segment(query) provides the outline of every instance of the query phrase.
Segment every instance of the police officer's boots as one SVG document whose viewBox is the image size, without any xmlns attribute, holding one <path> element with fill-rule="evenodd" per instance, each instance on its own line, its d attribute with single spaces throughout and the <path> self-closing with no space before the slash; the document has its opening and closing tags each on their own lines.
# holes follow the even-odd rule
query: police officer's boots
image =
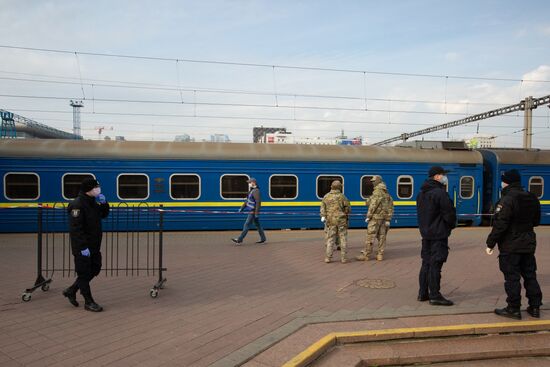
<svg viewBox="0 0 550 367">
<path fill-rule="evenodd" d="M 528 314 L 532 317 L 536 318 L 540 318 L 540 309 L 541 308 L 537 307 L 528 306 L 526 310 Z"/>
<path fill-rule="evenodd" d="M 497 315 L 514 319 L 521 320 L 522 318 L 519 308 L 513 308 L 509 306 L 507 306 L 507 307 L 499 309 L 495 309 L 494 311 Z"/>
<path fill-rule="evenodd" d="M 103 310 L 102 306 L 98 305 L 94 300 L 91 295 L 84 295 L 85 301 L 84 309 L 88 311 L 95 312 L 99 312 L 103 311 Z"/>
<path fill-rule="evenodd" d="M 76 298 L 76 288 L 75 290 L 72 286 L 67 288 L 62 291 L 63 296 L 67 298 L 71 304 L 75 307 L 77 307 L 80 305 L 79 304 Z"/>
</svg>

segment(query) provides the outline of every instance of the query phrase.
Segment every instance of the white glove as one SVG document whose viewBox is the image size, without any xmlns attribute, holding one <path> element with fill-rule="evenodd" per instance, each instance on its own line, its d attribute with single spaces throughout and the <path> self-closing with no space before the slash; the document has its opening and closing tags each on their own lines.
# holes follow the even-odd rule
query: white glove
<svg viewBox="0 0 550 367">
<path fill-rule="evenodd" d="M 386 227 L 390 227 L 390 223 L 391 225 L 390 221 L 386 221 L 385 224 Z"/>
<path fill-rule="evenodd" d="M 321 217 L 321 222 L 323 222 L 323 224 L 326 220 L 326 218 L 325 217 Z"/>
<path fill-rule="evenodd" d="M 365 223 L 368 223 L 369 219 L 367 218 L 365 218 Z"/>
<path fill-rule="evenodd" d="M 487 247 L 486 250 L 487 255 L 492 255 L 494 251 L 494 249 Z"/>
</svg>

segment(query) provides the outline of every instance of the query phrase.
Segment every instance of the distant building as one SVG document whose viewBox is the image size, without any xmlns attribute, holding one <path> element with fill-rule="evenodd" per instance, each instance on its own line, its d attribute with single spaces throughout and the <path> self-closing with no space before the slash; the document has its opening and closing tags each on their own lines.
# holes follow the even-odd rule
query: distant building
<svg viewBox="0 0 550 367">
<path fill-rule="evenodd" d="M 177 142 L 193 142 L 195 141 L 194 138 L 191 138 L 190 135 L 186 134 L 181 134 L 183 135 L 176 135 L 174 141 Z"/>
<path fill-rule="evenodd" d="M 264 142 L 265 140 L 266 135 L 269 134 L 280 132 L 286 132 L 286 128 L 276 127 L 266 127 L 260 126 L 262 127 L 254 127 L 253 130 L 253 142 L 256 143 Z"/>
<path fill-rule="evenodd" d="M 126 140 L 124 136 L 115 136 L 115 141 L 124 141 Z"/>
<path fill-rule="evenodd" d="M 346 139 L 341 139 L 338 144 L 343 145 L 362 145 L 363 143 L 362 137 L 354 137 L 356 138 Z"/>
<path fill-rule="evenodd" d="M 335 138 L 326 138 L 316 137 L 312 138 L 308 137 L 298 137 L 294 136 L 292 132 L 284 131 L 278 131 L 273 133 L 266 133 L 264 137 L 259 141 L 260 143 L 275 144 L 296 144 L 319 145 L 362 145 L 362 138 L 360 137 L 349 139 L 346 136 L 342 135 Z"/>
<path fill-rule="evenodd" d="M 493 148 L 495 144 L 495 136 L 475 136 L 473 137 L 467 141 L 468 146 L 473 149 L 480 148 L 478 149 L 485 148 Z"/>
<path fill-rule="evenodd" d="M 210 141 L 213 142 L 221 142 L 226 143 L 230 142 L 228 135 L 224 134 L 215 134 L 210 136 Z"/>
<path fill-rule="evenodd" d="M 294 144 L 294 137 L 291 132 L 281 131 L 277 131 L 272 133 L 267 133 L 260 138 L 260 140 L 256 141 L 257 143 L 278 144 Z"/>
</svg>

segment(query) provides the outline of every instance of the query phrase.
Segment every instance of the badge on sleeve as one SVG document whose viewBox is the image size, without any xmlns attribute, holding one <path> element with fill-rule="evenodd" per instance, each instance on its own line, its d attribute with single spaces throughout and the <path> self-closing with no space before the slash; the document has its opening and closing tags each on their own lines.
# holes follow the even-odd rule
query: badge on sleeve
<svg viewBox="0 0 550 367">
<path fill-rule="evenodd" d="M 71 212 L 72 217 L 75 218 L 79 217 L 80 213 L 80 209 L 72 209 Z"/>
</svg>

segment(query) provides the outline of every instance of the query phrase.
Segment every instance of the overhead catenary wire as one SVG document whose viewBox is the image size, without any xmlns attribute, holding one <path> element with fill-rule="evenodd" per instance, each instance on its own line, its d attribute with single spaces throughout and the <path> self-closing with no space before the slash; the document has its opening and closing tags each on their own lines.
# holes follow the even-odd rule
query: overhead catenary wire
<svg viewBox="0 0 550 367">
<path fill-rule="evenodd" d="M 155 121 L 155 126 L 192 128 L 214 128 L 220 125 L 191 125 L 179 123 L 171 123 L 164 121 Z M 117 120 L 116 125 L 151 126 L 151 122 L 140 122 L 118 121 Z M 69 127 L 73 120 L 49 118 L 36 118 L 42 121 L 48 121 L 65 122 Z M 406 125 L 423 126 L 431 126 L 431 124 L 423 123 L 406 123 Z M 232 129 L 241 130 L 250 130 L 250 126 L 236 126 Z M 501 128 L 515 128 L 514 126 L 504 125 L 493 125 L 490 127 Z M 316 126 L 315 131 L 335 132 L 335 129 L 321 129 Z M 351 132 L 364 133 L 367 129 L 359 130 L 354 130 L 346 129 L 346 132 Z M 308 131 L 311 129 L 298 126 L 296 128 L 297 131 Z M 385 134 L 385 132 L 379 131 L 368 131 L 369 135 L 376 133 L 377 134 Z M 98 123 L 98 121 L 85 121 L 84 119 L 83 123 L 91 124 Z M 533 128 L 539 129 L 545 128 L 545 126 L 535 126 Z M 372 124 L 386 124 L 383 122 L 375 122 Z M 475 128 L 475 126 L 464 125 L 468 128 Z M 400 125 L 405 125 L 405 123 L 401 123 Z"/>
<path fill-rule="evenodd" d="M 82 74 L 79 60 L 78 55 L 75 51 L 75 56 L 77 69 L 80 80 L 80 84 L 83 98 L 85 99 L 86 98 L 84 90 L 82 78 Z"/>
<path fill-rule="evenodd" d="M 45 80 L 24 78 L 2 77 L 0 75 L 0 80 L 6 80 L 30 82 L 72 85 L 80 85 L 110 88 L 135 89 L 183 92 L 195 92 L 215 94 L 257 95 L 258 96 L 271 96 L 311 98 L 352 100 L 357 101 L 365 101 L 365 107 L 367 101 L 409 103 L 439 104 L 458 105 L 500 106 L 507 103 L 485 102 L 474 102 L 423 100 L 392 98 L 378 98 L 374 97 L 366 98 L 366 92 L 364 97 L 356 96 L 341 96 L 333 95 L 311 94 L 284 92 L 277 92 L 242 90 L 190 87 L 174 86 L 158 84 L 142 85 L 123 85 L 99 83 L 95 80 L 87 79 L 91 82 L 74 82 L 50 80 Z M 117 83 L 126 83 L 131 84 L 130 82 L 126 82 L 111 80 L 96 80 L 98 81 Z"/>
<path fill-rule="evenodd" d="M 326 123 L 362 124 L 365 125 L 373 124 L 378 125 L 386 125 L 388 121 L 373 121 L 363 120 L 359 121 L 353 120 L 312 119 L 302 118 L 284 118 L 264 116 L 259 117 L 222 115 L 209 115 L 171 114 L 128 112 L 93 112 L 82 111 L 82 115 L 88 115 L 123 116 L 146 117 L 181 118 L 193 118 L 216 119 L 244 120 L 261 121 L 301 122 Z M 13 107 L 8 110 L 23 112 L 51 113 L 60 114 L 73 114 L 69 111 L 36 109 L 25 109 Z M 419 126 L 433 126 L 433 124 L 429 123 L 392 122 L 392 125 Z M 506 119 L 511 117 L 504 116 L 496 116 L 496 118 Z M 532 116 L 535 117 L 544 118 L 544 116 Z M 505 126 L 495 126 L 498 127 L 507 127 Z"/>
<path fill-rule="evenodd" d="M 142 104 L 153 104 L 182 105 L 180 104 L 191 105 L 215 106 L 226 107 L 243 107 L 266 108 L 274 108 L 316 110 L 331 110 L 338 111 L 361 112 L 365 112 L 363 108 L 359 108 L 327 106 L 311 106 L 299 105 L 301 106 L 285 105 L 259 104 L 247 103 L 233 103 L 211 102 L 184 102 L 169 100 L 148 100 L 126 99 L 104 98 L 95 98 L 94 102 L 104 102 Z M 433 115 L 445 115 L 468 116 L 468 114 L 456 112 L 422 111 L 408 110 L 376 109 L 369 109 L 369 112 L 398 113 L 420 114 Z M 0 94 L 0 97 L 10 98 L 33 99 L 68 100 L 72 97 L 62 96 L 49 96 L 27 95 Z M 85 97 L 83 100 L 87 100 Z"/>
<path fill-rule="evenodd" d="M 8 45 L 0 45 L 0 48 L 8 49 L 65 54 L 72 54 L 103 57 L 132 59 L 162 61 L 172 62 L 176 61 L 192 63 L 239 66 L 248 67 L 274 68 L 285 69 L 289 69 L 319 71 L 348 73 L 362 73 L 383 75 L 402 76 L 432 78 L 445 78 L 494 81 L 522 82 L 550 83 L 550 80 L 527 79 L 509 78 L 484 77 L 478 76 L 454 75 L 431 74 L 421 73 L 391 72 L 368 70 L 303 66 L 276 64 L 268 64 L 244 62 L 221 61 L 219 60 L 193 59 L 173 57 L 163 57 L 136 55 L 78 51 L 74 51 L 55 49 L 27 47 Z"/>
</svg>

